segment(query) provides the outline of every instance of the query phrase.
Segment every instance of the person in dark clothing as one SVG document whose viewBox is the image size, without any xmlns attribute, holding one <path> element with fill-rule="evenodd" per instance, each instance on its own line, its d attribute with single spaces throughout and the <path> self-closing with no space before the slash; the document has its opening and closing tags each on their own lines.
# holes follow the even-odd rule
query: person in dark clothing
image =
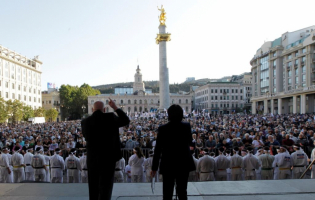
<svg viewBox="0 0 315 200">
<path fill-rule="evenodd" d="M 174 104 L 167 109 L 169 122 L 167 124 L 163 125 L 158 128 L 158 132 L 154 154 L 151 175 L 153 178 L 156 174 L 156 172 L 160 165 L 160 172 L 163 176 L 163 200 L 171 200 L 173 195 L 174 184 L 176 181 L 176 187 L 177 193 L 180 200 L 187 200 L 187 184 L 188 180 L 189 172 L 195 170 L 195 166 L 194 161 L 191 155 L 190 150 L 192 146 L 192 141 L 193 141 L 190 124 L 182 122 L 183 116 L 183 109 L 178 105 Z M 174 154 L 169 152 L 182 152 L 177 155 L 175 157 Z"/>
<path fill-rule="evenodd" d="M 128 125 L 130 121 L 127 115 L 122 110 L 117 108 L 115 102 L 110 99 L 109 106 L 117 113 L 118 117 L 113 113 L 105 113 L 104 103 L 100 101 L 95 102 L 93 108 L 93 115 L 81 121 L 82 131 L 86 140 L 87 158 L 88 176 L 89 194 L 90 200 L 110 200 L 112 195 L 115 166 L 116 162 L 120 160 L 122 156 L 121 154 L 119 132 L 119 128 Z M 106 159 L 104 159 L 103 152 L 112 152 L 107 154 Z M 108 141 L 106 145 L 104 145 L 104 141 Z"/>
</svg>

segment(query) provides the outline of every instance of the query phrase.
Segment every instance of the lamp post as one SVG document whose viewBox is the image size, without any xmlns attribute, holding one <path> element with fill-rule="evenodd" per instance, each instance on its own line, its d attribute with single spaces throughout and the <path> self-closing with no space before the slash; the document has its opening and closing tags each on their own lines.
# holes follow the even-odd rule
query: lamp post
<svg viewBox="0 0 315 200">
<path fill-rule="evenodd" d="M 83 118 L 86 107 L 84 104 L 83 104 L 81 108 L 82 108 L 83 113 L 82 114 L 82 118 Z"/>
</svg>

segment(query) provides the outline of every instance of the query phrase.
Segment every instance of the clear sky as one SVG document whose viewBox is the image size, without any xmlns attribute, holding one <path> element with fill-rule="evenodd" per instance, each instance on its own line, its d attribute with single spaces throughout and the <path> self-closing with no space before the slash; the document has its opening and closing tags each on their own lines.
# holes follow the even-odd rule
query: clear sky
<svg viewBox="0 0 315 200">
<path fill-rule="evenodd" d="M 79 85 L 87 83 L 93 86 L 103 84 L 132 81 L 138 62 L 142 71 L 144 80 L 158 80 L 159 70 L 158 55 L 158 46 L 155 42 L 159 24 L 157 6 L 163 4 L 167 14 L 167 32 L 171 33 L 172 41 L 168 42 L 167 51 L 170 83 L 182 83 L 187 77 L 204 78 L 216 78 L 251 71 L 249 61 L 264 42 L 278 38 L 284 32 L 297 30 L 315 24 L 314 12 L 315 0 L 263 0 L 161 0 L 46 0 L 0 0 L 1 6 L 0 19 L 0 44 L 23 55 L 33 58 L 37 54 L 42 62 L 42 90 L 46 90 L 47 82 L 54 82 L 58 87 L 62 84 Z"/>
</svg>

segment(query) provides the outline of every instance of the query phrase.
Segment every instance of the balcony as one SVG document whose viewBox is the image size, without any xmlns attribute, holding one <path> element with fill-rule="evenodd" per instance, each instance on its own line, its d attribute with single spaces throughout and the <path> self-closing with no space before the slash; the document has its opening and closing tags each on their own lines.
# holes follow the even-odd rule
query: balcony
<svg viewBox="0 0 315 200">
<path fill-rule="evenodd" d="M 302 60 L 301 65 L 304 65 L 305 63 L 305 61 L 303 61 Z"/>
<path fill-rule="evenodd" d="M 295 62 L 294 67 L 297 68 L 298 66 L 297 62 L 296 64 Z"/>
<path fill-rule="evenodd" d="M 52 105 L 56 106 L 60 106 L 60 103 L 55 103 Z"/>
</svg>

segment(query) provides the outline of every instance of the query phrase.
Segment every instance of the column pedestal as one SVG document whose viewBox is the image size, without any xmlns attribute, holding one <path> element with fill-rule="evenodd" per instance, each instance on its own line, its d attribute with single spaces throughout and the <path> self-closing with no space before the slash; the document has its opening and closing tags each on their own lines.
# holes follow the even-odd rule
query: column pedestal
<svg viewBox="0 0 315 200">
<path fill-rule="evenodd" d="M 300 112 L 301 114 L 305 114 L 306 112 L 306 94 L 302 94 L 300 97 Z"/>
<path fill-rule="evenodd" d="M 297 96 L 293 96 L 293 114 L 296 114 L 297 112 Z"/>
<path fill-rule="evenodd" d="M 282 113 L 282 100 L 280 97 L 278 100 L 278 114 L 281 115 Z"/>
</svg>

